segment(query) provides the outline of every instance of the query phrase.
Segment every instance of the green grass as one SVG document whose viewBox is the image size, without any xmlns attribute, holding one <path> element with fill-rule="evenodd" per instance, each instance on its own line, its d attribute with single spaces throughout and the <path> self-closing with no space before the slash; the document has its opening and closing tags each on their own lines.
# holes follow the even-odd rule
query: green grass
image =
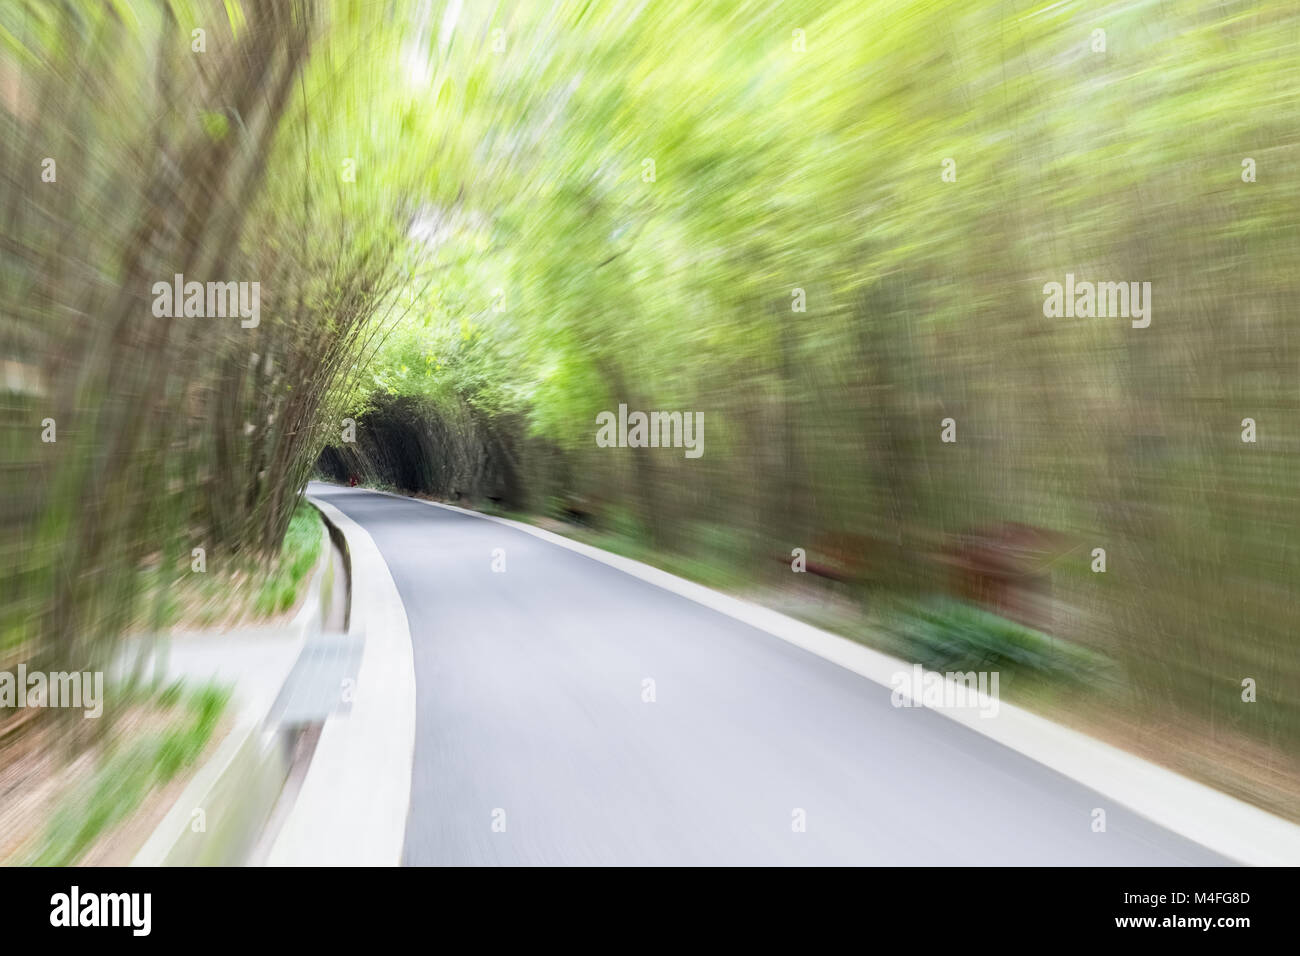
<svg viewBox="0 0 1300 956">
<path fill-rule="evenodd" d="M 256 594 L 254 608 L 259 616 L 268 617 L 289 610 L 297 601 L 300 588 L 316 564 L 323 544 L 321 519 L 315 509 L 304 501 L 300 501 L 291 519 L 280 554 L 265 576 Z"/>
<path fill-rule="evenodd" d="M 952 598 L 940 598 L 902 603 L 885 616 L 884 624 L 896 654 L 935 671 L 993 670 L 1039 683 L 1068 687 L 1097 686 L 1112 676 L 1113 664 L 1108 659 L 1088 649 Z"/>
<path fill-rule="evenodd" d="M 25 865 L 72 866 L 104 833 L 125 820 L 138 809 L 153 788 L 164 786 L 196 761 L 209 742 L 229 700 L 226 692 L 214 687 L 202 687 L 187 694 L 178 683 L 159 694 L 151 703 L 173 713 L 168 728 L 134 740 L 119 740 L 103 754 L 90 778 L 62 796 L 40 843 Z"/>
<path fill-rule="evenodd" d="M 741 590 L 753 584 L 753 577 L 740 570 L 744 566 L 738 558 L 732 560 L 730 551 L 710 534 L 711 528 L 699 527 L 699 534 L 683 537 L 689 553 L 657 550 L 647 542 L 643 531 L 631 521 L 611 524 L 610 528 L 598 530 L 569 522 L 561 532 L 567 537 L 620 556 L 639 561 L 678 576 L 718 590 Z M 525 523 L 536 523 L 536 516 L 523 516 L 518 519 Z"/>
</svg>

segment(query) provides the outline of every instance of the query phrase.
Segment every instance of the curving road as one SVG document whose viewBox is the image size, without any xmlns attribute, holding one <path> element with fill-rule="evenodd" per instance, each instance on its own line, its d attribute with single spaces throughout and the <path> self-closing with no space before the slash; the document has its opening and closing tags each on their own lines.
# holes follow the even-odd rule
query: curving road
<svg viewBox="0 0 1300 956">
<path fill-rule="evenodd" d="M 315 483 L 309 492 L 337 507 L 367 530 L 385 558 L 404 602 L 413 644 L 418 699 L 415 758 L 404 856 L 406 864 L 887 865 L 1224 865 L 1226 860 L 1123 809 L 1080 785 L 929 710 L 891 707 L 889 690 L 761 631 L 595 561 L 507 526 L 424 503 Z M 1107 833 L 1091 832 L 1091 809 L 1107 807 Z M 795 807 L 806 813 L 806 832 L 793 831 Z M 493 551 L 504 548 L 505 572 L 493 572 Z M 655 702 L 642 701 L 645 678 L 654 680 Z"/>
</svg>

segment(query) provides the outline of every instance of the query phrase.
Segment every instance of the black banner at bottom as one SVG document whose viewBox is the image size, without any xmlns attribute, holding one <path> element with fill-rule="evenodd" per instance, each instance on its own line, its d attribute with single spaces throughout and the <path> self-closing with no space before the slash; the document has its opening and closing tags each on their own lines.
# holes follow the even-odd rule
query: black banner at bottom
<svg viewBox="0 0 1300 956">
<path fill-rule="evenodd" d="M 874 869 L 618 869 L 607 872 L 578 869 L 549 872 L 468 870 L 84 869 L 0 869 L 7 941 L 15 947 L 31 937 L 95 937 L 130 946 L 147 942 L 274 945 L 371 943 L 395 933 L 434 943 L 437 931 L 455 932 L 448 940 L 508 941 L 514 932 L 534 943 L 658 940 L 656 946 L 695 945 L 712 936 L 731 945 L 750 938 L 766 943 L 830 940 L 851 932 L 870 942 L 911 944 L 949 934 L 951 942 L 1135 937 L 1150 942 L 1202 939 L 1230 945 L 1259 933 L 1271 938 L 1290 924 L 1293 874 L 1283 870 L 1213 869 Z"/>
</svg>

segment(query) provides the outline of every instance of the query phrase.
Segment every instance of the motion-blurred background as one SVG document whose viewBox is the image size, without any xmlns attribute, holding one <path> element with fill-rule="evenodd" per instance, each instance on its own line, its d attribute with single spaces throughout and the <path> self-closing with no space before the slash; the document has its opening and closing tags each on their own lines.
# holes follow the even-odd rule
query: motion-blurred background
<svg viewBox="0 0 1300 956">
<path fill-rule="evenodd" d="M 1296 631 L 1300 558 L 1297 255 L 1300 251 L 1300 9 L 1289 3 L 698 2 L 643 3 L 326 0 L 13 0 L 0 8 L 0 363 L 0 669 L 109 669 L 130 636 L 267 619 L 292 611 L 318 536 L 297 505 L 311 472 L 517 515 L 776 607 L 931 667 L 1001 669 L 1004 695 L 1280 814 L 1300 819 L 1300 661 Z M 220 721 L 220 695 L 135 683 L 96 722 L 54 710 L 0 710 L 0 811 L 11 824 L 8 861 L 73 862 L 200 755 Z M 704 455 L 597 447 L 595 416 L 618 407 L 704 413 Z M 1151 321 L 1044 316 L 1044 286 L 1077 280 L 1151 283 Z M 154 283 L 260 282 L 261 319 L 156 315 Z M 195 585 L 195 547 L 210 568 Z"/>
</svg>

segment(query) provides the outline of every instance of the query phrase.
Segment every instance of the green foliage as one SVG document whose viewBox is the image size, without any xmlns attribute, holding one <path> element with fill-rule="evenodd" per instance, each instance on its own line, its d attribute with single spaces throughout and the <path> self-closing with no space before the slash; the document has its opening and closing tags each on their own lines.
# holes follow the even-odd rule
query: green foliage
<svg viewBox="0 0 1300 956">
<path fill-rule="evenodd" d="M 184 696 L 179 684 L 171 686 L 156 699 L 155 706 L 168 715 L 165 729 L 148 733 L 145 737 L 120 740 L 100 758 L 90 777 L 62 798 L 39 845 L 25 865 L 71 866 L 107 831 L 126 820 L 155 788 L 164 786 L 200 757 L 218 725 L 229 699 L 226 691 L 213 687 L 201 687 Z"/>
<path fill-rule="evenodd" d="M 577 1 L 474 9 L 414 38 L 412 64 L 394 96 L 417 107 L 402 135 L 430 161 L 421 196 L 435 239 L 418 244 L 434 281 L 370 369 L 378 388 L 427 395 L 444 408 L 467 404 L 527 421 L 517 455 L 531 507 L 582 495 L 607 527 L 629 511 L 652 549 L 680 553 L 701 521 L 737 529 L 745 572 L 833 531 L 892 542 L 901 558 L 889 578 L 908 595 L 943 589 L 948 573 L 934 557 L 953 536 L 994 521 L 1022 522 L 1107 546 L 1115 564 L 1106 576 L 1077 572 L 1079 549 L 1052 569 L 1063 639 L 1117 658 L 1141 708 L 1190 717 L 1208 730 L 1231 725 L 1215 688 L 1231 674 L 1264 674 L 1278 692 L 1267 735 L 1300 738 L 1300 657 L 1288 652 L 1299 607 L 1291 569 L 1300 564 L 1300 485 L 1283 437 L 1251 447 L 1236 441 L 1237 422 L 1255 410 L 1288 431 L 1300 341 L 1293 333 L 1300 169 L 1289 143 L 1300 116 L 1294 43 L 1300 12 L 1253 0 L 1222 8 L 1125 0 L 1100 5 L 895 2 L 648 4 L 632 9 Z M 704 410 L 707 452 L 696 462 L 670 452 L 596 449 L 594 416 L 623 402 L 634 408 Z M 1071 272 L 1082 278 L 1153 283 L 1153 325 L 1136 331 L 1123 319 L 1045 319 L 1041 288 Z M 936 441 L 941 418 L 957 418 L 958 444 Z M 495 28 L 505 29 L 505 52 L 485 47 Z M 791 312 L 793 288 L 805 290 L 807 313 Z M 1247 156 L 1268 174 L 1241 181 Z M 1091 49 L 1094 29 L 1106 29 L 1106 51 Z M 956 182 L 940 178 L 946 158 L 956 161 Z M 805 31 L 805 51 L 792 49 L 792 29 Z M 642 180 L 644 159 L 655 161 L 655 182 Z"/>
<path fill-rule="evenodd" d="M 185 612 L 153 569 L 168 577 L 196 545 L 227 570 L 248 560 L 267 562 L 277 552 L 309 468 L 349 411 L 355 378 L 383 332 L 374 319 L 397 299 L 411 271 L 407 240 L 411 199 L 428 169 L 415 156 L 406 165 L 379 159 L 402 154 L 397 123 L 381 121 L 382 102 L 353 58 L 362 49 L 381 60 L 395 50 L 404 27 L 363 15 L 361 0 L 161 4 L 139 0 L 83 5 L 36 1 L 0 6 L 0 144 L 6 240 L 0 260 L 0 404 L 6 411 L 0 431 L 6 505 L 0 511 L 0 650 L 7 656 L 78 668 L 111 661 L 117 637 L 142 620 L 159 630 Z M 151 290 L 181 273 L 188 282 L 246 282 L 260 287 L 260 315 L 160 315 Z M 262 610 L 293 601 L 291 575 L 266 585 Z M 198 22 L 206 31 L 206 51 L 190 50 L 190 28 Z M 42 442 L 39 423 L 57 421 L 57 442 Z M 345 156 L 361 170 L 354 182 L 342 182 Z M 41 180 L 45 159 L 57 159 L 57 178 Z"/>
<path fill-rule="evenodd" d="M 1251 732 L 1270 741 L 1300 739 L 1300 657 L 1293 653 L 1300 551 L 1300 481 L 1289 454 L 1300 337 L 1293 335 L 1300 175 L 1295 149 L 1298 10 L 1272 3 L 937 4 L 922 0 L 387 5 L 380 16 L 369 1 L 74 5 L 37 0 L 0 7 L 0 125 L 7 213 L 0 293 L 5 363 L 0 457 L 6 462 L 0 648 L 83 663 L 85 634 L 116 634 L 134 613 L 141 567 L 175 560 L 199 540 L 226 554 L 275 554 L 311 465 L 348 416 L 372 427 L 338 457 L 366 478 L 561 512 L 580 498 L 593 525 L 636 547 L 752 576 L 779 555 L 837 532 L 888 545 L 891 588 L 912 595 L 946 587 L 945 546 L 971 528 L 1008 520 L 1061 531 L 1080 545 L 1052 570 L 1064 641 L 1116 658 L 1141 707 L 1231 727 L 1228 675 L 1252 675 L 1275 696 Z M 262 326 L 161 320 L 148 312 L 149 281 L 181 270 L 263 282 Z M 1122 319 L 1046 320 L 1040 290 L 1065 275 L 1153 283 L 1153 325 L 1137 331 Z M 1008 665 L 1070 677 L 1025 634 L 952 610 L 917 620 L 916 646 L 925 653 L 1006 653 Z M 705 412 L 705 454 L 595 447 L 594 416 L 617 407 Z M 291 568 L 255 593 L 263 609 L 290 604 Z M 209 52 L 196 60 L 180 22 L 209 22 Z M 1078 570 L 1094 541 L 1112 556 L 1105 576 Z M 60 155 L 58 189 L 34 186 L 43 156 Z M 48 414 L 59 420 L 58 445 L 37 445 L 33 424 Z M 1264 441 L 1243 447 L 1236 422 L 1259 418 Z M 957 444 L 936 441 L 941 418 L 957 418 Z M 1241 181 L 1244 158 L 1258 162 L 1258 181 Z"/>
<path fill-rule="evenodd" d="M 268 617 L 289 610 L 297 602 L 300 591 L 318 561 L 323 542 L 323 528 L 318 511 L 304 501 L 300 501 L 290 521 L 280 554 L 261 575 L 261 584 L 254 603 L 257 613 Z"/>
<path fill-rule="evenodd" d="M 999 671 L 1005 681 L 1018 677 L 1039 679 L 1066 685 L 1097 687 L 1114 678 L 1113 665 L 1102 655 L 968 604 L 950 598 L 904 604 L 892 614 L 887 625 L 896 638 L 897 649 L 909 659 L 935 671 Z"/>
<path fill-rule="evenodd" d="M 208 136 L 215 141 L 223 139 L 229 131 L 229 122 L 223 114 L 210 112 L 204 112 L 201 117 L 203 127 Z"/>
</svg>

